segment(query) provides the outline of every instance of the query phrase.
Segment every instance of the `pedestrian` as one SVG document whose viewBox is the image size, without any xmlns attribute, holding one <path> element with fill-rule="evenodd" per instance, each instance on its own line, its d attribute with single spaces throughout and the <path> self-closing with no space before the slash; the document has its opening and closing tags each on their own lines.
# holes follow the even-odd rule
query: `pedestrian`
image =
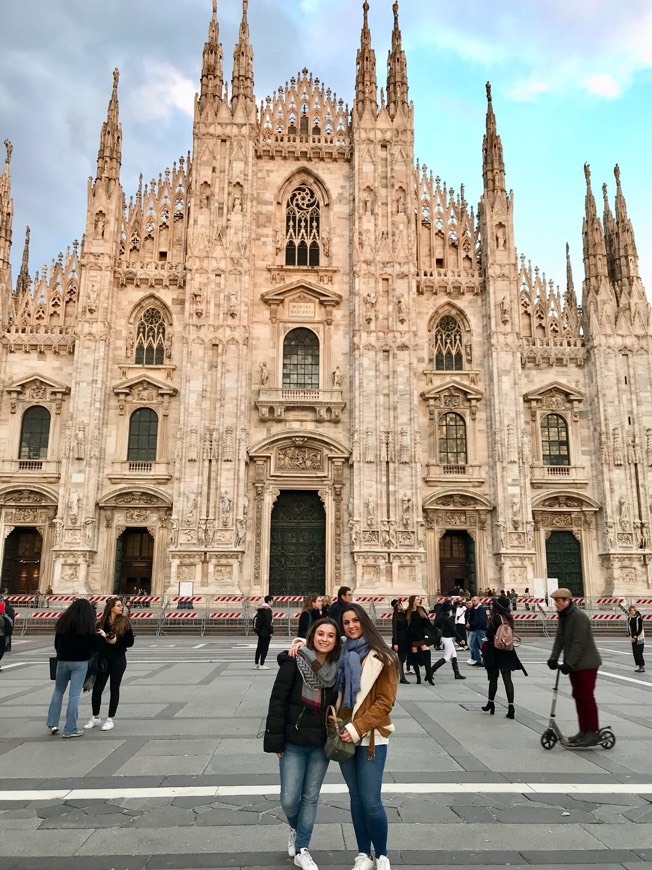
<svg viewBox="0 0 652 870">
<path fill-rule="evenodd" d="M 398 656 L 400 673 L 400 682 L 404 684 L 409 684 L 404 671 L 404 666 L 408 653 L 408 627 L 405 609 L 405 602 L 394 598 L 390 604 L 393 608 L 392 619 L 392 648 Z"/>
<path fill-rule="evenodd" d="M 450 601 L 443 602 L 441 611 L 435 622 L 435 626 L 441 633 L 444 655 L 432 666 L 432 673 L 436 672 L 441 666 L 450 661 L 454 674 L 455 680 L 463 680 L 467 678 L 459 672 L 457 657 L 454 640 L 456 637 L 461 643 L 461 636 L 458 630 L 458 627 L 452 615 L 452 605 Z"/>
<path fill-rule="evenodd" d="M 505 689 L 508 704 L 507 719 L 515 719 L 514 690 L 512 675 L 513 671 L 522 670 L 525 676 L 528 674 L 520 661 L 514 648 L 508 649 L 496 646 L 495 641 L 497 633 L 501 626 L 506 625 L 511 631 L 512 637 L 514 630 L 514 621 L 510 609 L 509 599 L 505 596 L 500 596 L 493 599 L 487 629 L 483 655 L 489 683 L 487 704 L 481 709 L 494 715 L 495 711 L 495 698 L 497 691 L 499 674 L 501 676 Z"/>
<path fill-rule="evenodd" d="M 567 740 L 573 744 L 580 747 L 589 747 L 599 743 L 599 716 L 594 694 L 598 670 L 602 662 L 593 637 L 590 618 L 573 602 L 571 590 L 564 588 L 557 588 L 552 594 L 558 617 L 557 629 L 552 652 L 547 664 L 553 670 L 560 669 L 564 674 L 568 674 L 572 687 L 579 723 L 579 732 Z M 562 651 L 564 656 L 562 665 L 557 664 Z"/>
<path fill-rule="evenodd" d="M 328 615 L 339 624 L 341 623 L 341 614 L 344 607 L 351 603 L 352 599 L 352 591 L 350 587 L 346 586 L 339 587 L 336 600 L 330 605 Z"/>
<path fill-rule="evenodd" d="M 463 649 L 467 646 L 466 625 L 466 621 L 467 609 L 470 605 L 470 603 L 460 597 L 456 603 L 454 616 L 456 629 L 460 639 L 460 645 Z"/>
<path fill-rule="evenodd" d="M 487 628 L 487 618 L 486 609 L 482 603 L 480 597 L 476 595 L 471 600 L 471 606 L 467 613 L 467 619 L 468 631 L 467 636 L 470 652 L 470 658 L 466 663 L 472 666 L 483 667 L 481 647 L 483 640 L 484 642 Z"/>
<path fill-rule="evenodd" d="M 308 633 L 305 646 L 296 645 L 294 658 L 284 651 L 278 655 L 279 668 L 271 693 L 264 737 L 264 751 L 278 754 L 281 786 L 281 804 L 289 825 L 288 855 L 294 859 L 294 864 L 306 870 L 319 870 L 308 850 L 316 817 L 320 791 L 329 763 L 324 751 L 326 736 L 326 713 L 328 706 L 336 704 L 337 694 L 334 687 L 341 644 L 339 626 L 332 619 L 324 618 L 314 623 Z"/>
<path fill-rule="evenodd" d="M 508 597 L 510 601 L 511 607 L 513 612 L 517 612 L 518 600 L 518 595 L 515 589 L 510 589 Z"/>
<path fill-rule="evenodd" d="M 636 667 L 635 672 L 641 673 L 645 673 L 645 663 L 643 653 L 644 649 L 645 637 L 642 616 L 635 606 L 630 606 L 628 613 L 628 632 L 632 645 L 632 650 Z"/>
<path fill-rule="evenodd" d="M 432 675 L 432 659 L 428 641 L 432 642 L 433 632 L 433 626 L 423 605 L 426 601 L 425 597 L 412 595 L 408 600 L 408 605 L 406 613 L 407 629 L 407 636 L 409 647 L 409 658 L 415 673 L 417 685 L 421 683 L 420 667 L 423 663 L 426 672 L 425 681 L 434 686 Z"/>
<path fill-rule="evenodd" d="M 298 632 L 298 638 L 306 639 L 312 625 L 318 620 L 322 618 L 321 613 L 321 609 L 322 601 L 321 596 L 313 595 L 304 597 L 302 610 L 299 617 Z"/>
<path fill-rule="evenodd" d="M 273 613 L 272 608 L 273 596 L 267 595 L 264 599 L 264 603 L 258 607 L 253 622 L 253 629 L 258 639 L 255 654 L 255 662 L 254 669 L 260 669 L 269 670 L 269 666 L 265 666 L 265 660 L 268 652 L 272 634 L 274 633 L 273 622 Z"/>
<path fill-rule="evenodd" d="M 3 602 L 5 606 L 4 615 L 11 620 L 11 625 L 9 633 L 5 633 L 5 653 L 9 653 L 11 650 L 13 629 L 15 625 L 16 611 L 8 597 L 9 595 L 8 590 L 6 587 L 0 597 L 0 602 Z"/>
<path fill-rule="evenodd" d="M 322 609 L 321 607 L 322 619 L 329 615 L 329 611 L 332 601 L 331 596 L 327 595 L 323 595 L 322 598 Z"/>
<path fill-rule="evenodd" d="M 57 656 L 55 686 L 47 716 L 47 726 L 52 736 L 58 733 L 63 699 L 66 689 L 70 685 L 63 738 L 83 737 L 83 731 L 79 731 L 77 725 L 79 702 L 88 668 L 88 662 L 98 651 L 103 641 L 102 636 L 104 632 L 97 629 L 95 609 L 86 599 L 76 599 L 58 619 L 55 628 L 54 644 Z"/>
<path fill-rule="evenodd" d="M 13 623 L 6 612 L 6 606 L 4 601 L 0 601 L 0 662 L 1 662 L 7 650 L 7 644 L 11 637 L 11 633 L 13 630 Z M 2 669 L 0 666 L 0 672 Z"/>
<path fill-rule="evenodd" d="M 394 728 L 390 716 L 396 698 L 398 679 L 398 664 L 396 655 L 385 643 L 365 610 L 359 605 L 351 604 L 342 612 L 342 621 L 345 637 L 337 669 L 338 715 L 344 720 L 350 720 L 341 733 L 342 741 L 356 744 L 355 756 L 350 760 L 339 765 L 349 792 L 352 819 L 358 850 L 352 870 L 391 870 L 387 850 L 388 821 L 381 797 L 382 779 L 387 756 L 387 745 Z M 375 853 L 375 864 L 371 855 L 372 845 Z"/>
<path fill-rule="evenodd" d="M 121 682 L 127 667 L 126 650 L 134 645 L 134 636 L 129 618 L 123 614 L 123 603 L 119 597 L 114 596 L 107 600 L 104 611 L 98 622 L 98 627 L 102 629 L 104 641 L 98 655 L 97 672 L 92 693 L 92 716 L 83 728 L 89 730 L 101 724 L 100 714 L 102 695 L 107 682 L 110 681 L 110 693 L 108 715 L 101 727 L 102 732 L 115 728 L 114 719 L 119 703 Z"/>
<path fill-rule="evenodd" d="M 524 596 L 526 599 L 530 596 L 530 592 L 529 587 L 525 587 L 524 592 Z M 525 603 L 525 610 L 528 611 L 532 608 L 530 608 L 530 604 L 527 600 Z"/>
</svg>

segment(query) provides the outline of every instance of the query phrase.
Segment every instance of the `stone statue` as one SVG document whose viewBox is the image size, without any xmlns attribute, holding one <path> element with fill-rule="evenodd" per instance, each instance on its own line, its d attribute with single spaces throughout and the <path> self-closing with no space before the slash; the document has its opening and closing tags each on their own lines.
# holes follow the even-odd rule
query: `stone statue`
<svg viewBox="0 0 652 870">
<path fill-rule="evenodd" d="M 340 366 L 337 366 L 332 374 L 333 387 L 337 388 L 341 387 L 342 383 L 342 374 Z"/>
<path fill-rule="evenodd" d="M 269 372 L 266 360 L 259 363 L 260 375 L 260 382 L 261 386 L 266 386 L 269 380 Z"/>
</svg>

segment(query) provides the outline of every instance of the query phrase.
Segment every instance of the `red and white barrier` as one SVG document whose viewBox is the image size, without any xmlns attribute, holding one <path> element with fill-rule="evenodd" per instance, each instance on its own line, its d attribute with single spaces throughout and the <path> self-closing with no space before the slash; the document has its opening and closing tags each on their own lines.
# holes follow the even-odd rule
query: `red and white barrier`
<svg viewBox="0 0 652 870">
<path fill-rule="evenodd" d="M 652 598 L 643 598 L 641 599 L 637 599 L 635 602 L 636 605 L 648 605 L 652 604 Z"/>
<path fill-rule="evenodd" d="M 611 604 L 621 604 L 625 599 L 621 597 L 601 597 L 597 598 L 596 602 L 598 605 Z"/>
<path fill-rule="evenodd" d="M 385 596 L 361 596 L 355 598 L 355 603 L 379 603 L 385 601 Z"/>
<path fill-rule="evenodd" d="M 302 596 L 275 596 L 274 599 L 275 602 L 288 602 L 295 603 L 302 602 L 304 597 Z"/>
<path fill-rule="evenodd" d="M 175 596 L 170 600 L 175 603 L 182 602 L 200 602 L 203 600 L 203 596 Z"/>
<path fill-rule="evenodd" d="M 36 611 L 31 614 L 31 619 L 38 619 L 36 620 L 45 619 L 58 619 L 62 615 L 58 612 L 48 611 Z"/>
<path fill-rule="evenodd" d="M 88 600 L 93 603 L 105 603 L 109 598 L 113 598 L 115 596 L 111 596 L 103 595 L 104 596 L 97 595 L 92 596 L 88 596 Z"/>
<path fill-rule="evenodd" d="M 546 600 L 542 597 L 520 597 L 516 598 L 518 603 L 542 603 Z"/>
<path fill-rule="evenodd" d="M 131 596 L 128 598 L 128 602 L 131 606 L 135 603 L 146 603 L 150 604 L 155 603 L 160 603 L 162 599 L 160 596 Z"/>
<path fill-rule="evenodd" d="M 512 613 L 514 620 L 523 621 L 535 621 L 539 619 L 538 613 Z"/>
<path fill-rule="evenodd" d="M 150 611 L 140 611 L 136 612 L 132 612 L 130 615 L 130 620 L 145 620 L 154 618 L 154 613 Z"/>
<path fill-rule="evenodd" d="M 393 613 L 389 612 L 391 613 L 385 613 L 379 614 L 378 618 L 381 620 L 391 620 L 393 616 Z"/>
<path fill-rule="evenodd" d="M 52 595 L 47 597 L 47 602 L 71 602 L 76 600 L 80 596 L 70 595 Z"/>
<path fill-rule="evenodd" d="M 644 620 L 652 620 L 652 614 L 642 614 L 641 617 Z"/>
<path fill-rule="evenodd" d="M 181 612 L 174 612 L 165 614 L 165 620 L 188 620 L 197 618 L 198 613 L 194 611 L 183 611 Z"/>
<path fill-rule="evenodd" d="M 5 600 L 11 603 L 23 603 L 25 604 L 32 603 L 36 600 L 36 596 L 30 595 L 10 595 L 5 598 Z"/>
<path fill-rule="evenodd" d="M 581 597 L 577 597 L 572 599 L 575 604 L 582 604 L 585 602 L 585 598 Z"/>
<path fill-rule="evenodd" d="M 230 603 L 245 602 L 245 596 L 239 595 L 230 595 L 228 596 L 215 596 L 212 600 L 216 602 Z M 252 601 L 261 599 L 255 598 L 251 598 Z"/>
<path fill-rule="evenodd" d="M 213 619 L 234 620 L 242 618 L 242 612 L 213 612 L 209 614 L 208 618 Z"/>
<path fill-rule="evenodd" d="M 614 613 L 607 614 L 592 614 L 591 618 L 594 621 L 619 621 L 623 618 L 620 614 Z"/>
</svg>

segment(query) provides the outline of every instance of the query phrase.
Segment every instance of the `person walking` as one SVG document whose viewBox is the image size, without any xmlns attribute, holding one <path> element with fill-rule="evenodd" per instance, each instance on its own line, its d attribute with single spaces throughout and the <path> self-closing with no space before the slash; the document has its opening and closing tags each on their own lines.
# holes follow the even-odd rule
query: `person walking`
<svg viewBox="0 0 652 870">
<path fill-rule="evenodd" d="M 514 703 L 515 697 L 512 676 L 513 671 L 522 670 L 525 676 L 528 674 L 520 661 L 514 648 L 508 649 L 496 646 L 496 636 L 501 626 L 507 625 L 513 637 L 514 629 L 514 621 L 510 609 L 509 599 L 505 596 L 500 596 L 493 599 L 486 634 L 486 641 L 484 645 L 484 662 L 489 683 L 487 704 L 481 709 L 494 715 L 495 711 L 495 698 L 497 691 L 499 674 L 501 676 L 505 689 L 508 704 L 507 719 L 515 719 L 515 710 Z"/>
<path fill-rule="evenodd" d="M 343 741 L 356 745 L 354 758 L 339 765 L 349 792 L 351 813 L 358 851 L 352 870 L 391 870 L 387 850 L 388 826 L 387 815 L 381 799 L 381 791 L 389 738 L 395 729 L 390 717 L 396 698 L 398 682 L 398 662 L 395 653 L 387 646 L 364 609 L 359 605 L 351 604 L 342 612 L 342 622 L 345 638 L 337 668 L 338 714 L 344 721 L 349 720 L 340 734 Z M 371 855 L 372 845 L 375 853 L 375 864 Z"/>
<path fill-rule="evenodd" d="M 635 672 L 641 673 L 645 673 L 645 663 L 643 653 L 644 649 L 645 637 L 642 616 L 635 606 L 630 606 L 628 613 L 628 632 L 632 645 L 632 650 L 636 667 Z"/>
<path fill-rule="evenodd" d="M 6 606 L 4 601 L 0 601 L 0 662 L 1 662 L 7 650 L 7 646 L 11 636 L 11 632 L 13 629 L 13 622 L 9 626 L 10 619 L 6 613 Z M 0 666 L 0 672 L 2 669 Z"/>
<path fill-rule="evenodd" d="M 404 671 L 404 664 L 407 658 L 409 645 L 407 636 L 408 628 L 405 609 L 405 603 L 397 599 L 393 599 L 391 603 L 393 608 L 392 619 L 392 648 L 398 656 L 400 673 L 400 682 L 403 684 L 409 684 Z"/>
<path fill-rule="evenodd" d="M 260 669 L 269 670 L 269 668 L 265 663 L 271 639 L 274 632 L 273 623 L 273 613 L 272 608 L 273 596 L 267 595 L 264 599 L 264 603 L 258 607 L 253 623 L 253 629 L 257 637 L 257 644 L 255 654 L 255 662 L 254 669 Z"/>
<path fill-rule="evenodd" d="M 467 646 L 466 621 L 467 609 L 470 605 L 465 599 L 459 598 L 455 604 L 454 616 L 456 629 L 460 639 L 460 648 L 466 648 Z"/>
<path fill-rule="evenodd" d="M 560 587 L 551 594 L 558 614 L 558 624 L 552 652 L 547 664 L 551 670 L 560 669 L 564 674 L 568 674 L 572 687 L 579 723 L 579 733 L 567 739 L 577 747 L 589 747 L 599 743 L 599 716 L 594 694 L 598 670 L 602 662 L 594 640 L 590 617 L 573 603 L 571 590 Z M 562 651 L 564 659 L 560 667 L 558 661 Z"/>
<path fill-rule="evenodd" d="M 322 618 L 321 613 L 322 600 L 321 596 L 313 595 L 304 597 L 302 610 L 299 617 L 298 632 L 298 637 L 302 639 L 306 639 L 312 625 L 318 620 Z"/>
<path fill-rule="evenodd" d="M 129 618 L 123 614 L 123 603 L 119 597 L 114 596 L 107 600 L 104 611 L 98 622 L 104 640 L 98 656 L 97 671 L 92 693 L 92 716 L 83 728 L 89 730 L 101 724 L 100 714 L 102 695 L 107 682 L 110 681 L 110 693 L 108 715 L 101 727 L 102 732 L 115 728 L 114 719 L 119 703 L 121 682 L 127 667 L 126 650 L 134 645 L 134 636 Z"/>
<path fill-rule="evenodd" d="M 341 615 L 343 608 L 352 602 L 352 591 L 350 587 L 346 586 L 339 587 L 336 600 L 330 604 L 328 614 L 328 616 L 334 620 L 339 624 L 341 623 Z"/>
<path fill-rule="evenodd" d="M 434 685 L 432 674 L 432 659 L 428 641 L 432 642 L 433 626 L 423 605 L 426 600 L 424 596 L 414 596 L 409 596 L 406 614 L 409 655 L 415 674 L 417 684 L 421 684 L 420 665 L 424 664 L 426 673 L 424 680 L 431 685 Z"/>
<path fill-rule="evenodd" d="M 337 696 L 334 686 L 341 643 L 339 625 L 329 618 L 323 618 L 314 623 L 308 633 L 305 646 L 295 645 L 293 658 L 286 651 L 278 655 L 279 668 L 270 698 L 264 737 L 264 752 L 278 754 L 281 785 L 281 804 L 289 825 L 288 855 L 294 859 L 294 864 L 304 870 L 319 870 L 309 851 L 311 837 L 315 822 L 320 791 L 329 763 L 324 751 L 326 736 L 326 713 L 328 706 L 335 704 Z"/>
<path fill-rule="evenodd" d="M 52 735 L 58 735 L 63 697 L 70 683 L 63 738 L 83 737 L 83 733 L 77 726 L 79 702 L 88 668 L 88 662 L 99 650 L 103 642 L 104 631 L 97 629 L 95 609 L 86 599 L 76 599 L 58 619 L 55 628 L 54 644 L 57 657 L 55 685 L 47 716 L 47 727 Z"/>
<path fill-rule="evenodd" d="M 479 667 L 483 667 L 481 647 L 483 640 L 484 642 L 488 623 L 486 609 L 482 603 L 480 597 L 476 595 L 471 600 L 471 606 L 467 612 L 467 623 L 468 627 L 467 636 L 470 653 L 470 659 L 466 661 L 468 665 Z"/>
<path fill-rule="evenodd" d="M 441 611 L 435 622 L 435 626 L 441 633 L 441 641 L 443 645 L 444 655 L 432 666 L 432 673 L 436 672 L 441 666 L 450 661 L 454 674 L 455 680 L 463 680 L 467 678 L 460 673 L 457 658 L 457 653 L 454 640 L 457 638 L 461 644 L 461 636 L 458 630 L 458 626 L 455 621 L 452 615 L 452 606 L 450 601 L 445 601 L 442 605 Z"/>
<path fill-rule="evenodd" d="M 4 615 L 11 620 L 11 630 L 9 633 L 5 633 L 5 653 L 9 653 L 11 650 L 13 629 L 15 625 L 16 611 L 8 597 L 8 590 L 6 587 L 0 598 L 0 602 L 4 603 L 5 606 Z"/>
</svg>

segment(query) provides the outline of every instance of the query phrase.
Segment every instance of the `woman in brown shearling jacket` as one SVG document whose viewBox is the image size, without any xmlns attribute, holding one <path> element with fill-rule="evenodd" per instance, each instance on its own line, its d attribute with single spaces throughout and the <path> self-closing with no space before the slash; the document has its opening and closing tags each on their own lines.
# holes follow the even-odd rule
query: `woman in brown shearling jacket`
<svg viewBox="0 0 652 870">
<path fill-rule="evenodd" d="M 351 814 L 359 852 L 352 870 L 391 870 L 387 852 L 388 821 L 381 797 L 382 779 L 386 760 L 388 739 L 395 729 L 389 716 L 396 699 L 398 680 L 398 659 L 381 637 L 364 609 L 357 604 L 348 604 L 342 612 L 341 619 L 345 637 L 338 665 L 336 685 L 338 692 L 338 716 L 348 722 L 341 733 L 343 741 L 357 744 L 354 758 L 340 765 L 350 796 Z M 373 844 L 375 854 L 375 865 L 371 853 Z"/>
</svg>

